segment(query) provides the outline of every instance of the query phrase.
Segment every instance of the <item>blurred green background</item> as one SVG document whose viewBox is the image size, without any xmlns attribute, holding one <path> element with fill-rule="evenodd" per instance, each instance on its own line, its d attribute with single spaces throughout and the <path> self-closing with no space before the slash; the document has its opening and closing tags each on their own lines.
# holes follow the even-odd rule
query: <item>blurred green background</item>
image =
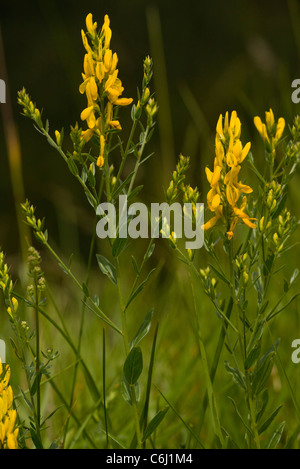
<svg viewBox="0 0 300 469">
<path fill-rule="evenodd" d="M 251 141 L 257 167 L 263 164 L 263 146 L 252 121 L 255 114 L 264 117 L 264 111 L 273 108 L 276 118 L 282 116 L 291 124 L 294 115 L 300 113 L 300 106 L 291 102 L 291 82 L 300 76 L 300 4 L 295 0 L 280 1 L 262 0 L 229 1 L 213 0 L 206 2 L 166 0 L 97 1 L 74 2 L 70 1 L 38 0 L 19 2 L 12 0 L 0 4 L 0 20 L 4 57 L 0 62 L 0 77 L 7 82 L 7 104 L 0 104 L 3 118 L 0 125 L 0 246 L 8 255 L 8 263 L 17 269 L 21 250 L 5 128 L 10 111 L 20 144 L 24 193 L 37 208 L 38 217 L 45 216 L 52 241 L 67 258 L 73 252 L 80 252 L 86 259 L 92 227 L 92 214 L 84 196 L 58 154 L 20 113 L 16 93 L 24 86 L 50 123 L 50 130 L 65 128 L 68 134 L 69 125 L 80 121 L 80 113 L 85 106 L 85 97 L 79 94 L 84 52 L 79 31 L 85 27 L 85 17 L 90 11 L 100 26 L 105 14 L 109 15 L 113 34 L 111 46 L 118 53 L 120 75 L 125 89 L 124 96 L 135 98 L 142 79 L 142 63 L 145 56 L 151 55 L 154 62 L 154 79 L 152 84 L 159 104 L 158 124 L 150 146 L 156 152 L 140 173 L 137 183 L 146 185 L 142 197 L 145 202 L 162 201 L 179 153 L 191 156 L 190 183 L 198 186 L 203 202 L 208 188 L 204 168 L 213 162 L 215 127 L 219 114 L 236 109 L 242 122 L 242 142 Z M 192 414 L 203 390 L 201 381 L 193 380 L 197 371 L 197 346 L 189 329 L 192 318 L 186 319 L 185 310 L 192 310 L 190 294 L 186 295 L 186 274 L 163 242 L 155 251 L 153 264 L 160 263 L 162 269 L 143 300 L 151 307 L 153 303 L 163 321 L 161 326 L 162 348 L 159 355 L 163 365 L 158 371 L 160 385 L 168 391 L 173 383 L 172 399 L 184 413 Z M 290 360 L 290 345 L 299 332 L 298 305 L 295 301 L 277 331 L 282 334 L 284 355 L 293 383 L 297 383 L 297 368 Z M 205 334 L 209 353 L 214 351 L 216 318 L 205 301 L 202 309 L 206 315 Z M 289 208 L 299 218 L 299 173 L 290 187 Z M 92 341 L 87 337 L 90 355 L 96 357 L 102 329 L 99 325 L 99 338 Z M 64 285 L 67 299 L 60 298 L 62 304 L 77 307 L 66 281 Z M 125 135 L 130 116 L 128 109 L 121 109 L 120 118 Z M 111 308 L 113 293 L 108 286 L 104 298 L 104 310 Z M 293 420 L 293 408 L 286 388 L 282 397 L 290 401 L 284 417 Z M 166 442 L 178 429 L 178 422 L 165 429 Z M 286 260 L 292 265 L 299 256 L 299 247 Z M 119 357 L 119 347 L 112 350 L 111 360 L 117 362 Z M 217 383 L 218 392 L 224 385 L 222 372 Z M 186 354 L 180 354 L 177 340 L 186 347 Z M 274 284 L 281 289 L 281 276 Z M 276 399 L 276 375 L 273 384 Z M 224 406 L 224 412 L 231 412 Z"/>
</svg>

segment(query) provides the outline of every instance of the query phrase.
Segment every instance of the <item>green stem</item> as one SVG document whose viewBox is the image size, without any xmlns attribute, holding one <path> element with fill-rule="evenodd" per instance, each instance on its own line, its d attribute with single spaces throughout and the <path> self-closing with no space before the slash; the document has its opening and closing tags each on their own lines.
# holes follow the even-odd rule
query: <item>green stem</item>
<svg viewBox="0 0 300 469">
<path fill-rule="evenodd" d="M 117 258 L 117 282 L 119 298 L 120 307 L 122 320 L 123 338 L 125 351 L 127 357 L 130 351 L 128 333 L 126 316 L 126 312 L 121 289 L 119 273 L 119 263 Z M 140 424 L 137 403 L 135 390 L 134 386 L 130 386 L 131 394 L 132 406 L 134 414 L 137 442 L 137 447 L 139 450 L 142 446 Z"/>
<path fill-rule="evenodd" d="M 40 336 L 39 305 L 39 300 L 38 279 L 36 278 L 34 280 L 35 286 L 35 305 L 34 309 L 35 313 L 35 329 L 36 327 L 35 336 L 36 340 L 35 361 L 35 379 L 37 380 L 36 401 L 36 430 L 39 441 L 41 442 L 40 425 L 41 427 L 41 403 L 40 382 L 41 378 L 40 371 Z"/>
<path fill-rule="evenodd" d="M 208 401 L 211 413 L 212 420 L 215 434 L 218 438 L 220 442 L 222 447 L 224 447 L 224 439 L 222 433 L 214 392 L 209 369 L 205 347 L 204 342 L 202 337 L 202 333 L 200 325 L 199 315 L 195 296 L 194 287 L 192 280 L 191 281 L 192 293 L 197 324 L 197 332 L 199 343 L 200 355 L 203 367 L 206 385 L 206 390 L 208 397 Z"/>
</svg>

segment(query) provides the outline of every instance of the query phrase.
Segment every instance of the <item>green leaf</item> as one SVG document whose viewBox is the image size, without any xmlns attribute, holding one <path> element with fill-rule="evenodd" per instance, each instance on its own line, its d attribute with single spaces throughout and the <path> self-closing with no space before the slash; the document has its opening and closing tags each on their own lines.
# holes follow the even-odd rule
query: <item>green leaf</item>
<svg viewBox="0 0 300 469">
<path fill-rule="evenodd" d="M 300 294 L 300 293 L 298 293 L 294 295 L 285 305 L 275 312 L 273 312 L 273 309 L 269 314 L 266 319 L 266 321 L 270 321 L 272 319 L 281 312 L 289 306 Z"/>
<path fill-rule="evenodd" d="M 140 274 L 137 264 L 135 257 L 132 254 L 131 258 L 134 269 L 137 275 L 139 275 Z"/>
<path fill-rule="evenodd" d="M 276 409 L 271 415 L 268 419 L 265 420 L 265 421 L 258 430 L 259 434 L 263 433 L 271 424 L 278 413 L 283 406 L 281 404 L 280 406 L 276 408 Z"/>
<path fill-rule="evenodd" d="M 31 402 L 27 398 L 24 392 L 21 388 L 22 387 L 19 387 L 20 391 L 25 402 L 32 411 L 32 406 Z"/>
<path fill-rule="evenodd" d="M 130 344 L 130 349 L 131 349 L 137 345 L 148 333 L 151 327 L 151 324 L 153 316 L 153 309 L 151 309 L 147 314 L 139 329 L 137 333 L 133 339 Z"/>
<path fill-rule="evenodd" d="M 149 278 L 151 275 L 155 270 L 155 268 L 151 270 L 146 278 L 134 291 L 130 296 L 126 305 L 126 309 L 127 309 L 129 305 L 133 300 L 143 289 L 149 279 Z"/>
<path fill-rule="evenodd" d="M 99 254 L 96 254 L 97 261 L 101 271 L 104 274 L 115 284 L 117 284 L 117 274 L 115 266 L 107 259 L 103 256 Z"/>
<path fill-rule="evenodd" d="M 293 273 L 290 280 L 290 285 L 292 285 L 299 273 L 299 272 L 298 268 L 296 268 Z"/>
<path fill-rule="evenodd" d="M 273 434 L 268 445 L 267 449 L 275 449 L 278 444 L 279 443 L 282 436 L 283 431 L 285 424 L 285 422 L 282 422 L 277 428 Z"/>
<path fill-rule="evenodd" d="M 67 160 L 68 166 L 71 173 L 76 176 L 78 175 L 78 169 L 73 157 L 69 157 Z"/>
<path fill-rule="evenodd" d="M 284 206 L 286 202 L 287 197 L 287 193 L 285 193 L 279 203 L 276 210 L 275 211 L 272 215 L 272 219 L 274 219 L 278 217 L 284 207 Z"/>
<path fill-rule="evenodd" d="M 246 370 L 250 369 L 251 366 L 255 363 L 259 356 L 260 352 L 260 344 L 256 344 L 254 348 L 250 351 L 246 358 L 244 366 Z"/>
<path fill-rule="evenodd" d="M 273 352 L 269 354 L 263 362 L 256 368 L 254 373 L 253 376 L 252 388 L 253 392 L 254 395 L 258 395 L 264 388 L 264 387 L 270 376 L 272 369 L 273 365 L 273 361 L 275 352 L 273 350 Z"/>
<path fill-rule="evenodd" d="M 234 380 L 242 389 L 246 390 L 246 388 L 243 375 L 242 375 L 238 369 L 234 368 L 229 365 L 228 361 L 225 361 L 225 367 L 228 372 L 232 375 Z"/>
<path fill-rule="evenodd" d="M 269 390 L 265 389 L 261 397 L 262 401 L 262 405 L 260 410 L 259 411 L 256 416 L 256 423 L 258 423 L 262 417 L 264 413 L 269 400 L 269 396 L 268 391 Z"/>
<path fill-rule="evenodd" d="M 94 209 L 96 212 L 97 206 L 97 202 L 96 200 L 88 189 L 85 189 L 85 194 L 87 198 L 87 199 L 90 204 Z"/>
<path fill-rule="evenodd" d="M 218 271 L 212 264 L 208 264 L 209 266 L 222 281 L 228 285 L 230 285 L 230 283 L 223 274 Z"/>
<path fill-rule="evenodd" d="M 150 436 L 156 429 L 160 424 L 165 416 L 169 409 L 169 407 L 166 407 L 166 408 L 159 411 L 149 423 L 144 433 L 142 441 L 144 441 L 148 438 L 150 437 Z"/>
<path fill-rule="evenodd" d="M 64 265 L 59 262 L 58 263 L 59 267 L 62 269 L 65 274 L 69 276 L 69 273 L 66 269 Z"/>
<path fill-rule="evenodd" d="M 155 244 L 153 243 L 150 248 L 148 252 L 145 254 L 144 259 L 147 260 L 151 257 L 153 253 L 155 248 Z"/>
<path fill-rule="evenodd" d="M 133 190 L 132 191 L 129 195 L 127 201 L 128 202 L 136 197 L 139 192 L 143 189 L 143 185 L 139 185 L 141 186 L 138 186 Z"/>
<path fill-rule="evenodd" d="M 123 368 L 124 376 L 127 382 L 130 386 L 133 386 L 138 380 L 142 371 L 143 367 L 143 363 L 142 352 L 140 348 L 138 347 L 134 347 L 130 352 L 127 357 Z"/>
<path fill-rule="evenodd" d="M 130 181 L 134 174 L 134 171 L 132 171 L 127 177 L 120 185 L 120 186 L 115 189 L 112 195 L 112 199 L 115 199 L 125 187 L 126 185 L 130 183 Z"/>
<path fill-rule="evenodd" d="M 83 291 L 85 296 L 88 298 L 90 296 L 88 288 L 86 284 L 84 283 L 83 282 L 82 287 Z"/>
</svg>

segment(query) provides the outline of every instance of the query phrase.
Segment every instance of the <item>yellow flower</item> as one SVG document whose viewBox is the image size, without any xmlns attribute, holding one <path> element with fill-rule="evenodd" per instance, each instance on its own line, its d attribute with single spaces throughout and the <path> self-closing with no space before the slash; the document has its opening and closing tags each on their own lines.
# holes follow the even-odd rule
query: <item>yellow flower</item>
<svg viewBox="0 0 300 469">
<path fill-rule="evenodd" d="M 88 31 L 92 36 L 94 35 L 97 28 L 97 22 L 93 23 L 93 18 L 91 13 L 89 13 L 86 18 L 86 26 Z"/>
</svg>

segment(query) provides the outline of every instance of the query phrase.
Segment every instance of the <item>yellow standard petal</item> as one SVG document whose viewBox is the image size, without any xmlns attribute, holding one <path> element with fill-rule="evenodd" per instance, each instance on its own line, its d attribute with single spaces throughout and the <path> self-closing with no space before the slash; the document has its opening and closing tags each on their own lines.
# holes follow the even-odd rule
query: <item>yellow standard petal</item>
<svg viewBox="0 0 300 469">
<path fill-rule="evenodd" d="M 131 98 L 120 98 L 116 100 L 115 99 L 114 104 L 117 105 L 122 106 L 126 106 L 132 103 L 133 99 Z"/>
<path fill-rule="evenodd" d="M 275 139 L 277 142 L 280 139 L 284 131 L 285 126 L 285 122 L 284 118 L 280 117 L 278 121 L 276 130 Z"/>
</svg>

